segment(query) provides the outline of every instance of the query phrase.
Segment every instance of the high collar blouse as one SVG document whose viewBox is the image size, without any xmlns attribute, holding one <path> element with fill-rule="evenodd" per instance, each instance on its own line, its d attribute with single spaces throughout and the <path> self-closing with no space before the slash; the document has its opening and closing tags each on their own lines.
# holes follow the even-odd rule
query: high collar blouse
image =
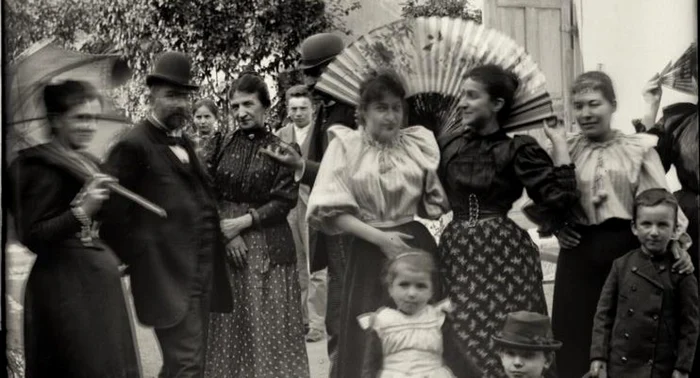
<svg viewBox="0 0 700 378">
<path fill-rule="evenodd" d="M 307 217 L 311 227 L 333 234 L 341 232 L 332 225 L 331 219 L 341 214 L 350 214 L 375 227 L 390 227 L 409 222 L 417 215 L 423 218 L 436 219 L 449 210 L 447 199 L 437 176 L 437 170 L 440 157 L 438 146 L 433 133 L 421 126 L 412 126 L 400 130 L 395 140 L 386 144 L 375 141 L 362 129 L 355 130 L 339 125 L 330 128 L 328 132 L 331 141 L 324 155 L 308 204 Z"/>
<path fill-rule="evenodd" d="M 609 219 L 614 218 L 631 220 L 634 200 L 637 195 L 645 190 L 655 188 L 664 188 L 668 190 L 664 169 L 658 154 L 654 148 L 657 142 L 657 137 L 649 134 L 635 134 L 627 135 L 615 129 L 611 138 L 602 142 L 591 141 L 580 133 L 570 136 L 567 141 L 571 158 L 576 167 L 578 187 L 581 194 L 580 205 L 582 212 L 578 212 L 576 223 L 591 225 L 600 224 Z M 679 225 L 685 230 L 687 219 L 679 209 Z"/>
</svg>

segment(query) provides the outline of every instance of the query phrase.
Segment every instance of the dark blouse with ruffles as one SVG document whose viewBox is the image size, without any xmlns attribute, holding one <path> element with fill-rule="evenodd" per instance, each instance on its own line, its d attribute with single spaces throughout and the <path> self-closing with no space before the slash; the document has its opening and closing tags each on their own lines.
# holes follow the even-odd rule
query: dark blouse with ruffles
<svg viewBox="0 0 700 378">
<path fill-rule="evenodd" d="M 469 217 L 469 198 L 472 193 L 478 198 L 479 215 L 505 215 L 522 195 L 524 187 L 541 212 L 551 217 L 565 218 L 570 210 L 578 201 L 577 186 L 573 164 L 555 167 L 550 157 L 534 138 L 524 135 L 509 137 L 502 129 L 494 133 L 485 136 L 470 132 L 445 137 L 440 139 L 441 157 L 439 175 L 444 186 L 456 219 Z"/>
<path fill-rule="evenodd" d="M 698 109 L 697 104 L 685 103 L 677 103 L 664 108 L 662 119 L 652 128 L 648 132 L 659 137 L 657 149 L 665 169 L 669 170 L 671 165 L 675 166 L 679 181 L 684 189 L 697 194 L 700 190 L 700 185 L 698 115 Z"/>
</svg>

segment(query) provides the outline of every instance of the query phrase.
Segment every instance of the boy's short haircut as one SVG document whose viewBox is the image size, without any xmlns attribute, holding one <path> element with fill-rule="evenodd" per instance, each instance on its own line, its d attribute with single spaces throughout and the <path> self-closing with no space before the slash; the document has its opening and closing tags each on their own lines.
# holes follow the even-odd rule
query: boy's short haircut
<svg viewBox="0 0 700 378">
<path fill-rule="evenodd" d="M 641 193 L 635 198 L 632 217 L 633 222 L 636 222 L 637 218 L 638 207 L 651 207 L 664 204 L 670 206 L 674 212 L 674 220 L 677 216 L 678 210 L 678 202 L 674 195 L 667 190 L 662 188 L 647 189 Z"/>
<path fill-rule="evenodd" d="M 303 85 L 299 84 L 301 85 L 295 85 L 290 88 L 286 91 L 286 100 L 289 101 L 289 99 L 294 98 L 304 97 L 310 99 L 308 100 L 312 100 L 311 94 L 307 86 Z"/>
</svg>

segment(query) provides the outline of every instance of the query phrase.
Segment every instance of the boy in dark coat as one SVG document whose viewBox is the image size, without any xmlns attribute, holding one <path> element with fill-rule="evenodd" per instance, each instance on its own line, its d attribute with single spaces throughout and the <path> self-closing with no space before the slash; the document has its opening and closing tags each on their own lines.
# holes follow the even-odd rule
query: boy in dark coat
<svg viewBox="0 0 700 378">
<path fill-rule="evenodd" d="M 651 189 L 643 192 L 635 199 L 632 230 L 640 241 L 641 249 L 634 250 L 615 261 L 602 292 L 595 317 L 592 337 L 590 377 L 637 378 L 686 378 L 691 370 L 699 332 L 698 285 L 696 278 L 689 274 L 682 275 L 671 270 L 673 256 L 667 247 L 677 230 L 676 217 L 678 202 L 672 194 L 663 189 Z"/>
</svg>

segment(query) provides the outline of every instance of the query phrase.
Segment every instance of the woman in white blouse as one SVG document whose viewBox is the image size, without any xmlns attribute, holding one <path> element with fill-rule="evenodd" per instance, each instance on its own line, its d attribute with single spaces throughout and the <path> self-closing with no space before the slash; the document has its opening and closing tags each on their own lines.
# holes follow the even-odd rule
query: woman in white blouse
<svg viewBox="0 0 700 378">
<path fill-rule="evenodd" d="M 588 370 L 593 319 L 602 288 L 614 260 L 639 246 L 637 238 L 632 234 L 630 222 L 632 218 L 633 200 L 638 193 L 651 188 L 668 188 L 661 160 L 654 148 L 658 138 L 647 134 L 635 134 L 627 135 L 611 128 L 611 118 L 616 109 L 616 99 L 611 79 L 602 72 L 593 71 L 584 73 L 577 78 L 572 89 L 574 113 L 581 132 L 568 139 L 569 152 L 576 169 L 577 182 L 580 193 L 580 207 L 573 222 L 559 231 L 557 235 L 561 247 L 556 272 L 553 311 L 553 331 L 558 340 L 563 341 L 563 347 L 557 354 L 558 377 L 582 377 Z M 675 251 L 680 256 L 673 268 L 685 273 L 693 270 L 688 253 Z M 687 218 L 679 210 L 679 234 L 687 228 Z"/>
<path fill-rule="evenodd" d="M 432 132 L 421 126 L 403 127 L 406 119 L 405 89 L 399 77 L 393 71 L 381 70 L 370 75 L 360 86 L 359 118 L 363 127 L 357 130 L 335 125 L 329 131 L 331 141 L 322 161 L 315 184 L 310 196 L 307 215 L 310 226 L 330 234 L 345 233 L 355 236 L 348 254 L 342 304 L 338 362 L 339 377 L 361 377 L 362 359 L 367 340 L 355 317 L 391 303 L 381 282 L 381 271 L 386 260 L 396 255 L 409 245 L 434 254 L 437 248 L 433 237 L 422 224 L 414 220 L 415 215 L 429 219 L 437 219 L 448 210 L 449 205 L 436 173 L 440 158 L 439 148 Z"/>
</svg>

